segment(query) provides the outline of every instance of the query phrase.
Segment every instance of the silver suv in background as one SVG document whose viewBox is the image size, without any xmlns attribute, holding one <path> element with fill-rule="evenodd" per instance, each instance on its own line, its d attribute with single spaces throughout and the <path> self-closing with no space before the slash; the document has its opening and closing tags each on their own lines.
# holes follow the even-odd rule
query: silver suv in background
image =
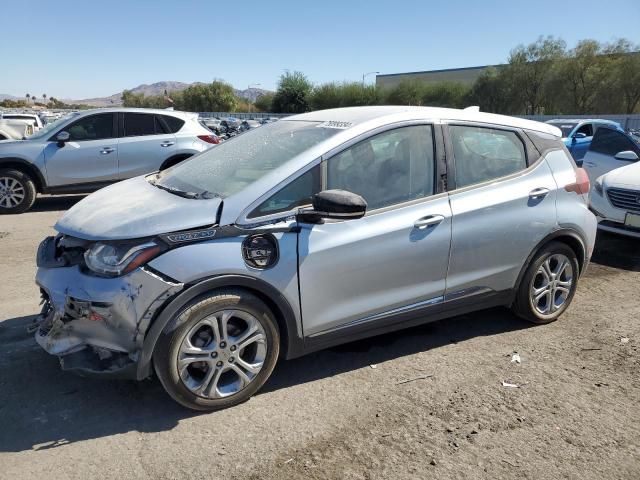
<svg viewBox="0 0 640 480">
<path fill-rule="evenodd" d="M 38 193 L 84 193 L 93 191 L 114 182 L 170 167 L 220 142 L 219 138 L 200 124 L 196 114 L 169 110 L 131 109 L 98 109 L 71 113 L 54 122 L 47 125 L 24 140 L 0 142 L 0 213 L 22 213 L 32 206 Z"/>
<path fill-rule="evenodd" d="M 292 358 L 329 346 L 493 306 L 505 306 L 532 323 L 555 321 L 568 308 L 592 253 L 596 234 L 596 218 L 588 209 L 589 180 L 585 172 L 576 167 L 555 126 L 520 119 L 465 110 L 412 107 L 361 107 L 319 111 L 290 117 L 251 130 L 165 172 L 127 180 L 94 193 L 71 208 L 56 225 L 58 236 L 45 238 L 38 249 L 36 281 L 43 295 L 43 310 L 37 320 L 36 340 L 46 351 L 61 358 L 63 368 L 96 374 L 143 379 L 155 371 L 167 392 L 180 403 L 192 409 L 208 410 L 232 406 L 249 398 L 267 381 L 279 357 Z"/>
</svg>

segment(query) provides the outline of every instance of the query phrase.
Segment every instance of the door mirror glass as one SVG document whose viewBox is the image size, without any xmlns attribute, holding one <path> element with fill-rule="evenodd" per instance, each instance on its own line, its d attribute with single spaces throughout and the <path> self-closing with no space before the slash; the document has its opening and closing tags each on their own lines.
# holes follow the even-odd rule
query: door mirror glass
<svg viewBox="0 0 640 480">
<path fill-rule="evenodd" d="M 63 146 L 70 138 L 70 134 L 66 131 L 62 131 L 57 134 L 56 139 L 58 143 L 59 146 Z"/>
<path fill-rule="evenodd" d="M 56 137 L 57 141 L 64 142 L 68 141 L 70 137 L 69 133 L 65 131 L 60 131 Z"/>
<path fill-rule="evenodd" d="M 587 136 L 585 133 L 581 132 L 576 132 L 573 137 L 576 139 L 580 139 L 588 137 Z"/>
<path fill-rule="evenodd" d="M 635 152 L 628 150 L 626 151 L 622 151 L 617 154 L 613 157 L 619 160 L 632 161 L 636 161 L 640 158 L 638 156 Z"/>
<path fill-rule="evenodd" d="M 299 221 L 314 223 L 324 218 L 329 219 L 333 219 L 346 220 L 362 218 L 366 212 L 367 204 L 363 197 L 354 193 L 348 191 L 335 189 L 321 191 L 313 196 L 312 207 L 300 210 L 298 215 Z"/>
</svg>

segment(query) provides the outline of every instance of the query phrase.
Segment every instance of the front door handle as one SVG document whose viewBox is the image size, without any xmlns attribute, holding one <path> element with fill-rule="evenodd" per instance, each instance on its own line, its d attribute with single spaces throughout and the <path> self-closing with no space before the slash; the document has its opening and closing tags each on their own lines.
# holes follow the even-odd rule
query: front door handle
<svg viewBox="0 0 640 480">
<path fill-rule="evenodd" d="M 103 147 L 100 151 L 101 154 L 109 154 L 113 152 L 114 150 L 113 148 L 109 147 Z"/>
<path fill-rule="evenodd" d="M 442 215 L 428 215 L 430 216 L 423 217 L 415 221 L 414 227 L 418 229 L 424 229 L 432 226 L 436 226 L 443 221 L 445 217 Z"/>
<path fill-rule="evenodd" d="M 551 191 L 547 188 L 542 187 L 532 190 L 529 194 L 529 198 L 534 199 L 542 198 L 546 196 Z"/>
<path fill-rule="evenodd" d="M 583 160 L 583 165 L 585 166 L 592 167 L 596 167 L 596 164 L 592 162 L 584 162 Z"/>
<path fill-rule="evenodd" d="M 166 142 L 161 143 L 161 147 L 169 147 L 174 145 L 175 143 L 176 142 L 168 141 Z"/>
</svg>

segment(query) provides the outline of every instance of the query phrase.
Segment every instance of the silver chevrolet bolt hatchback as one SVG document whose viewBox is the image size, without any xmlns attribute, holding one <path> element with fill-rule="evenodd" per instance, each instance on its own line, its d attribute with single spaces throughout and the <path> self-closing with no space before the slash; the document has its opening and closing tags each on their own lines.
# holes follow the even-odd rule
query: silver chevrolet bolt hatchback
<svg viewBox="0 0 640 480">
<path fill-rule="evenodd" d="M 71 208 L 56 225 L 58 235 L 45 239 L 39 247 L 37 280 L 45 303 L 37 321 L 36 340 L 48 352 L 59 357 L 63 368 L 93 374 L 143 379 L 155 371 L 170 396 L 191 409 L 211 410 L 232 406 L 250 398 L 269 378 L 279 357 L 292 358 L 336 344 L 494 306 L 510 306 L 516 314 L 535 323 L 554 322 L 568 307 L 594 247 L 597 221 L 588 208 L 589 181 L 584 171 L 577 167 L 562 142 L 560 129 L 547 124 L 467 110 L 412 107 L 362 107 L 320 111 L 293 116 L 248 132 L 162 172 L 134 178 L 99 190 Z"/>
</svg>

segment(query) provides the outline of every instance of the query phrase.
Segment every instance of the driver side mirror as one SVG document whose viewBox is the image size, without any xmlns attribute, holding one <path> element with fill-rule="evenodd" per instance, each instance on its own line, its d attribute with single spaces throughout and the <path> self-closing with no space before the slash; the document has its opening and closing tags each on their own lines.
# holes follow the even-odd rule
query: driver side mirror
<svg viewBox="0 0 640 480">
<path fill-rule="evenodd" d="M 637 154 L 633 151 L 627 150 L 629 151 L 622 151 L 617 154 L 613 157 L 619 160 L 630 161 L 637 161 L 639 158 Z"/>
<path fill-rule="evenodd" d="M 64 147 L 65 143 L 70 140 L 70 135 L 69 133 L 65 131 L 60 131 L 56 137 L 57 143 L 59 147 Z"/>
<path fill-rule="evenodd" d="M 578 132 L 573 135 L 574 140 L 575 139 L 579 139 L 586 138 L 587 135 L 585 133 L 581 132 Z"/>
<path fill-rule="evenodd" d="M 324 190 L 314 195 L 311 208 L 300 209 L 298 213 L 298 219 L 303 222 L 316 223 L 323 219 L 349 220 L 362 218 L 366 214 L 367 203 L 361 196 L 348 191 L 334 189 L 336 190 Z"/>
</svg>

